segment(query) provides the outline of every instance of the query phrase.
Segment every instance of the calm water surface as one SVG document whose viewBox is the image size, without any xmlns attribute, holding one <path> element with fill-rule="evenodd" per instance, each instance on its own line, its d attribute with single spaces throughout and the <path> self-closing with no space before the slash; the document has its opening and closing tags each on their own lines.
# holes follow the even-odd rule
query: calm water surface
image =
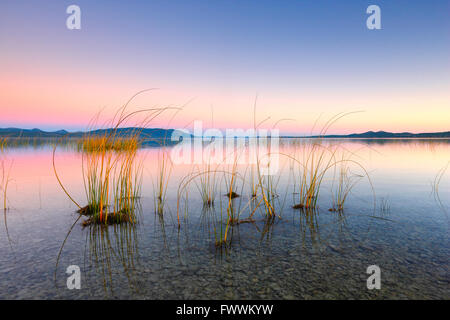
<svg viewBox="0 0 450 320">
<path fill-rule="evenodd" d="M 356 153 L 355 158 L 369 172 L 376 199 L 367 178 L 360 179 L 348 199 L 343 213 L 330 212 L 332 183 L 330 177 L 325 178 L 318 203 L 320 208 L 312 213 L 291 209 L 295 203 L 294 174 L 291 161 L 281 158 L 277 189 L 277 213 L 282 217 L 270 225 L 263 219 L 261 211 L 256 213 L 256 222 L 234 226 L 230 232 L 231 244 L 226 248 L 216 249 L 214 228 L 226 203 L 224 181 L 220 175 L 215 207 L 204 210 L 195 180 L 189 187 L 189 199 L 183 202 L 182 227 L 177 227 L 177 190 L 181 179 L 194 169 L 191 165 L 174 166 L 170 179 L 163 217 L 154 213 L 153 183 L 157 169 L 158 149 L 144 149 L 139 152 L 145 164 L 139 222 L 137 226 L 82 227 L 76 207 L 61 190 L 52 171 L 52 147 L 24 147 L 8 149 L 1 154 L 5 164 L 12 164 L 8 194 L 8 209 L 0 226 L 0 299 L 99 299 L 108 298 L 133 299 L 432 299 L 449 299 L 449 258 L 450 254 L 448 209 L 450 205 L 450 170 L 443 176 L 439 188 L 441 204 L 433 196 L 433 182 L 440 169 L 450 161 L 450 140 L 398 140 L 347 140 L 338 142 L 347 149 Z M 84 194 L 80 154 L 67 148 L 57 149 L 56 164 L 62 180 L 74 198 L 83 204 Z M 79 265 L 82 275 L 81 290 L 67 290 L 65 269 L 70 265 Z M 378 265 L 381 269 L 381 290 L 368 290 L 366 286 L 368 265 Z M 249 186 L 238 182 L 241 197 L 234 199 L 234 207 L 248 217 Z M 283 142 L 283 151 L 293 152 L 298 141 L 290 139 Z M 242 176 L 248 174 L 248 166 L 239 166 Z"/>
</svg>

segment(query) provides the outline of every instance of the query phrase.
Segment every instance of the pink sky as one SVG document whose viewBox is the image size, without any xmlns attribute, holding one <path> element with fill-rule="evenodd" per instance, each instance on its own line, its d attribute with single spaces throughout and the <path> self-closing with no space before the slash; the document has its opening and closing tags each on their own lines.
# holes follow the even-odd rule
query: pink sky
<svg viewBox="0 0 450 320">
<path fill-rule="evenodd" d="M 344 3 L 329 1 L 325 9 L 314 1 L 294 1 L 284 5 L 223 1 L 189 4 L 182 2 L 170 4 L 163 1 L 141 2 L 103 2 L 80 1 L 83 22 L 81 30 L 68 30 L 65 25 L 66 7 L 61 1 L 48 1 L 38 6 L 25 1 L 13 1 L 0 4 L 0 71 L 0 127 L 10 127 L 77 130 L 84 129 L 95 114 L 104 107 L 103 119 L 107 119 L 133 94 L 143 89 L 155 87 L 161 89 L 139 97 L 132 107 L 179 106 L 191 101 L 169 126 L 179 128 L 194 120 L 204 120 L 206 128 L 211 122 L 211 110 L 214 110 L 214 126 L 221 128 L 251 128 L 253 124 L 253 102 L 258 94 L 257 113 L 258 121 L 271 116 L 268 126 L 283 118 L 294 119 L 279 125 L 282 134 L 307 134 L 319 116 L 325 121 L 340 112 L 364 111 L 341 120 L 332 127 L 329 133 L 347 133 L 383 130 L 397 132 L 450 131 L 450 91 L 448 3 L 410 5 L 406 15 L 402 3 L 391 2 L 383 4 L 383 30 L 369 31 L 365 25 L 365 9 L 355 1 Z M 168 125 L 169 114 L 151 125 L 162 128 Z"/>
<path fill-rule="evenodd" d="M 344 88 L 337 90 L 328 89 L 324 92 L 316 87 L 310 87 L 298 91 L 274 87 L 274 90 L 249 90 L 232 86 L 224 87 L 212 84 L 205 86 L 193 84 L 174 83 L 163 83 L 157 90 L 143 94 L 133 102 L 132 109 L 150 107 L 181 106 L 190 101 L 178 115 L 170 126 L 177 128 L 183 127 L 193 120 L 203 120 L 205 128 L 211 126 L 211 109 L 214 113 L 214 126 L 221 128 L 249 128 L 253 126 L 253 103 L 258 93 L 257 110 L 258 122 L 270 116 L 267 126 L 271 126 L 280 119 L 289 118 L 294 120 L 281 122 L 278 127 L 283 133 L 308 133 L 316 119 L 321 116 L 324 121 L 337 113 L 361 110 L 365 112 L 347 116 L 332 127 L 330 133 L 345 133 L 382 130 L 398 132 L 405 131 L 416 132 L 447 131 L 450 118 L 450 99 L 445 85 L 413 92 L 410 88 L 393 88 L 370 92 L 363 88 Z M 143 88 L 158 87 L 158 81 L 150 78 L 111 77 L 94 72 L 86 72 L 75 70 L 27 66 L 21 69 L 11 68 L 0 74 L 1 89 L 0 94 L 1 117 L 0 127 L 12 126 L 26 128 L 38 127 L 44 129 L 83 129 L 97 112 L 104 108 L 102 119 L 107 119 L 132 95 Z M 162 117 L 153 122 L 155 127 L 167 127 L 170 113 Z"/>
</svg>

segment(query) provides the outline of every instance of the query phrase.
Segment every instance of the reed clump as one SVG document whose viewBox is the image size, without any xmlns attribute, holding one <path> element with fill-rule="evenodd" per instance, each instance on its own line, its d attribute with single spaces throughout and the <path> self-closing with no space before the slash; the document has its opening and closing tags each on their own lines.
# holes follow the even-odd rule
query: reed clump
<svg viewBox="0 0 450 320">
<path fill-rule="evenodd" d="M 94 224 L 101 224 L 105 225 L 112 224 L 129 223 L 133 224 L 137 222 L 136 209 L 141 192 L 142 178 L 142 162 L 138 156 L 138 150 L 141 143 L 141 135 L 143 128 L 147 127 L 150 122 L 167 109 L 178 109 L 176 108 L 161 108 L 145 109 L 129 112 L 127 107 L 136 96 L 147 90 L 136 93 L 123 107 L 118 109 L 114 117 L 105 124 L 106 129 L 88 131 L 79 143 L 79 149 L 82 155 L 82 175 L 84 183 L 87 204 L 82 207 L 71 196 L 60 179 L 55 166 L 55 157 L 56 145 L 53 154 L 53 166 L 56 177 L 64 192 L 79 208 L 78 213 L 89 216 L 83 225 Z M 93 120 L 90 126 L 93 127 L 98 121 L 99 113 Z M 141 116 L 140 120 L 136 120 L 136 116 Z M 132 119 L 134 124 L 129 126 Z"/>
<path fill-rule="evenodd" d="M 237 173 L 238 157 L 235 150 L 234 154 L 234 158 L 231 170 L 227 171 L 231 173 L 229 174 L 224 174 L 224 178 L 227 192 L 225 195 L 230 200 L 236 198 L 241 196 L 236 192 L 237 190 L 236 182 L 237 180 Z"/>
<path fill-rule="evenodd" d="M 249 180 L 246 181 L 248 166 L 243 178 L 238 171 L 238 157 L 235 151 L 232 166 L 222 170 L 212 169 L 209 162 L 205 170 L 191 173 L 183 178 L 178 188 L 177 205 L 178 228 L 180 228 L 181 201 L 184 195 L 186 217 L 188 211 L 187 207 L 188 203 L 189 185 L 192 181 L 200 180 L 199 188 L 205 211 L 214 214 L 215 247 L 227 246 L 231 243 L 230 233 L 235 225 L 243 223 L 255 223 L 255 213 L 260 211 L 267 230 L 281 217 L 286 197 L 280 196 L 277 190 L 281 178 L 286 179 L 281 174 L 277 174 L 279 162 L 275 156 L 283 155 L 291 160 L 291 174 L 288 178 L 286 194 L 292 187 L 290 178 L 294 178 L 294 209 L 301 209 L 301 215 L 311 216 L 318 212 L 319 197 L 323 197 L 321 193 L 324 185 L 331 186 L 332 207 L 329 211 L 343 212 L 350 194 L 357 182 L 366 176 L 373 190 L 368 173 L 359 162 L 353 159 L 354 153 L 350 152 L 341 144 L 325 139 L 325 135 L 328 129 L 333 123 L 347 114 L 341 113 L 331 118 L 324 126 L 318 136 L 294 142 L 295 152 L 279 152 L 277 141 L 264 144 L 265 140 L 260 137 L 255 137 L 250 141 L 255 147 L 251 155 L 256 161 L 255 165 L 250 167 Z M 224 181 L 226 200 L 220 199 L 220 214 L 216 213 L 214 206 L 216 183 L 215 174 L 223 172 L 223 180 L 218 184 L 221 188 Z M 250 213 L 244 219 L 240 218 L 244 210 Z M 249 186 L 248 195 L 243 193 L 244 186 Z M 261 122 L 257 124 L 255 119 L 254 129 L 255 133 Z M 236 190 L 242 179 L 242 190 Z M 241 201 L 247 202 L 241 211 Z M 239 208 L 236 204 L 239 197 Z M 270 232 L 263 231 L 264 235 Z"/>
<path fill-rule="evenodd" d="M 113 138 L 107 134 L 100 135 L 94 134 L 92 135 L 87 135 L 80 140 L 77 145 L 78 151 L 87 152 L 101 152 L 105 150 L 122 151 L 130 150 L 131 151 L 137 150 L 139 147 L 140 141 L 134 137 L 115 137 Z"/>
<path fill-rule="evenodd" d="M 351 162 L 355 163 L 363 169 L 359 164 L 354 161 L 344 158 L 345 151 L 341 160 L 337 160 L 336 155 L 341 146 L 330 143 L 324 141 L 324 137 L 329 129 L 335 122 L 344 117 L 355 112 L 339 113 L 329 119 L 323 126 L 318 135 L 307 141 L 301 146 L 302 160 L 294 156 L 289 156 L 294 162 L 298 164 L 299 178 L 298 203 L 293 206 L 294 209 L 316 209 L 322 184 L 325 177 L 330 170 L 340 165 L 338 181 L 338 187 L 333 200 L 334 204 L 331 211 L 342 210 L 346 199 L 351 189 L 354 185 L 350 180 L 347 162 Z"/>
<path fill-rule="evenodd" d="M 350 162 L 350 158 L 347 158 L 345 150 L 339 160 L 335 165 L 337 168 L 337 178 L 336 189 L 333 193 L 333 204 L 329 211 L 335 211 L 342 212 L 344 209 L 344 205 L 348 196 L 353 188 L 360 179 L 364 177 L 363 175 L 352 173 L 350 169 L 350 165 L 354 162 Z"/>
<path fill-rule="evenodd" d="M 137 160 L 137 152 L 139 143 L 137 135 L 126 138 L 120 138 L 120 150 L 116 144 L 115 138 L 108 134 L 103 137 L 87 137 L 85 146 L 90 146 L 95 148 L 83 149 L 83 176 L 87 201 L 87 205 L 78 211 L 82 214 L 89 215 L 89 219 L 85 221 L 85 224 L 93 223 L 106 224 L 113 224 L 125 222 L 135 223 L 136 218 L 134 214 L 137 199 L 140 197 L 142 173 L 142 165 Z"/>
<path fill-rule="evenodd" d="M 333 158 L 336 151 L 333 146 L 325 146 L 321 138 L 313 139 L 313 140 L 306 145 L 303 151 L 303 161 L 297 161 L 300 165 L 299 172 L 300 170 L 299 178 L 298 203 L 293 206 L 294 209 L 312 209 L 316 208 L 321 186 L 326 173 L 330 169 L 333 162 Z"/>
<path fill-rule="evenodd" d="M 3 151 L 7 148 L 8 144 L 8 138 L 6 137 L 0 137 L 0 152 L 5 152 Z"/>
<path fill-rule="evenodd" d="M 196 183 L 198 189 L 200 193 L 204 207 L 210 207 L 214 206 L 217 190 L 217 176 L 218 170 L 211 167 L 211 163 L 208 163 L 203 171 L 198 170 L 199 178 L 199 183 Z"/>
</svg>

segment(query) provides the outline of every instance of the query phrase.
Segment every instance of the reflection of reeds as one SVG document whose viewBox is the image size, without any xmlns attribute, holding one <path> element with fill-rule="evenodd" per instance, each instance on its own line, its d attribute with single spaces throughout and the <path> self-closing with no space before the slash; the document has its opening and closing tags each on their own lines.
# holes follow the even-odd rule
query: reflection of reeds
<svg viewBox="0 0 450 320">
<path fill-rule="evenodd" d="M 204 202 L 203 208 L 203 212 L 209 214 L 209 222 L 213 222 L 216 246 L 226 245 L 230 228 L 234 225 L 245 222 L 249 222 L 251 217 L 245 220 L 240 220 L 241 210 L 236 211 L 234 204 L 234 199 L 239 197 L 234 197 L 230 190 L 238 190 L 234 189 L 230 189 L 230 184 L 234 184 L 236 179 L 243 179 L 236 170 L 231 172 L 223 170 L 207 170 L 206 171 L 194 172 L 183 177 L 179 185 L 177 195 L 177 212 L 178 228 L 181 227 L 180 215 L 182 208 L 181 202 L 184 194 L 185 205 L 184 209 L 187 216 L 188 208 L 189 185 L 193 182 L 200 179 L 205 187 L 206 183 L 205 176 L 212 175 L 214 174 L 214 181 L 210 181 L 210 183 L 214 183 L 214 189 L 216 185 L 215 175 L 221 172 L 224 176 L 223 182 L 227 174 L 229 177 L 225 182 L 228 193 L 225 198 L 225 200 L 219 199 L 219 206 L 218 213 L 214 206 Z M 245 185 L 243 181 L 242 189 Z M 199 190 L 203 190 L 198 185 Z M 224 205 L 223 200 L 227 203 Z M 248 207 L 248 203 L 247 205 L 243 210 Z"/>
<path fill-rule="evenodd" d="M 379 208 L 382 214 L 386 214 L 390 212 L 390 206 L 389 199 L 387 198 L 380 198 L 380 204 Z"/>
<path fill-rule="evenodd" d="M 8 143 L 8 139 L 5 137 L 0 137 L 0 152 L 3 152 L 6 147 L 7 147 Z"/>
<path fill-rule="evenodd" d="M 435 200 L 439 205 L 440 206 L 442 211 L 446 213 L 447 213 L 446 207 L 444 203 L 442 201 L 440 195 L 439 189 L 441 181 L 447 170 L 450 165 L 449 161 L 444 167 L 439 170 L 434 179 L 434 181 L 432 187 L 432 192 Z"/>
<path fill-rule="evenodd" d="M 4 211 L 5 209 L 6 211 L 8 207 L 7 204 L 7 196 L 8 186 L 11 180 L 10 179 L 10 174 L 12 166 L 12 161 L 8 169 L 6 166 L 5 161 L 4 159 L 0 159 L 1 172 L 0 189 L 2 197 L 2 202 Z"/>
<path fill-rule="evenodd" d="M 4 155 L 3 151 L 4 150 L 0 151 L 0 163 L 1 169 L 0 171 L 1 175 L 0 186 L 0 190 L 2 198 L 3 210 L 3 218 L 6 231 L 6 234 L 10 244 L 11 246 L 11 239 L 9 233 L 7 219 L 7 213 L 8 209 L 7 196 L 8 186 L 11 180 L 10 177 L 10 173 L 12 168 L 13 162 L 12 160 L 11 163 L 7 169 L 6 165 L 6 161 L 2 156 Z"/>
<path fill-rule="evenodd" d="M 173 166 L 169 156 L 164 149 L 158 153 L 158 170 L 156 180 L 156 186 L 154 186 L 154 196 L 155 212 L 161 215 L 164 211 L 165 202 L 167 191 L 169 181 Z"/>
<path fill-rule="evenodd" d="M 137 280 L 134 271 L 138 262 L 138 244 L 136 230 L 136 225 L 115 225 L 113 229 L 107 228 L 101 225 L 93 225 L 88 227 L 87 242 L 88 253 L 85 257 L 88 263 L 92 265 L 100 277 L 106 294 L 110 293 L 114 297 L 114 282 L 119 280 L 115 278 L 116 269 L 121 269 L 126 277 L 130 290 L 138 291 Z"/>
<path fill-rule="evenodd" d="M 271 163 L 271 153 L 268 147 L 268 140 L 264 139 L 256 138 L 256 176 L 256 185 L 254 182 L 253 172 L 251 172 L 251 179 L 252 199 L 256 202 L 258 198 L 260 199 L 256 205 L 255 210 L 260 206 L 264 209 L 265 215 L 269 219 L 275 216 L 275 198 L 277 197 L 276 188 L 275 177 L 273 174 L 269 174 Z M 265 170 L 267 170 L 267 174 L 263 174 L 262 169 L 262 161 L 266 162 Z M 267 143 L 266 147 L 263 143 Z M 254 210 L 251 215 L 252 217 Z"/>
<path fill-rule="evenodd" d="M 44 137 L 39 136 L 33 137 L 26 137 L 18 135 L 19 136 L 4 137 L 0 137 L 0 151 L 4 151 L 11 148 L 29 148 L 31 147 L 36 149 L 41 147 L 48 146 L 52 146 L 55 144 L 62 146 L 73 147 L 77 145 L 80 139 L 79 137 L 56 137 L 58 136 Z"/>
</svg>

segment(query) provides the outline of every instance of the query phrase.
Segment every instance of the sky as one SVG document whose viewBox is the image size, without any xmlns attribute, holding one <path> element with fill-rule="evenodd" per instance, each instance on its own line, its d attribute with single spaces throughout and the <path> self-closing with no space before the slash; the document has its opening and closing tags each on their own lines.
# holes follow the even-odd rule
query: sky
<svg viewBox="0 0 450 320">
<path fill-rule="evenodd" d="M 98 112 L 105 121 L 136 92 L 149 88 L 156 88 L 139 96 L 130 104 L 132 109 L 155 107 L 184 107 L 177 113 L 170 109 L 148 125 L 154 127 L 189 128 L 194 120 L 204 121 L 204 127 L 231 128 L 252 128 L 255 118 L 265 126 L 279 128 L 282 134 L 308 134 L 318 119 L 317 129 L 337 113 L 359 111 L 341 119 L 330 128 L 329 133 L 347 133 L 383 130 L 397 132 L 450 131 L 450 1 L 359 1 L 298 0 L 294 1 L 238 0 L 127 1 L 43 0 L 39 1 L 1 0 L 0 5 L 0 127 L 83 130 Z M 81 8 L 81 30 L 70 30 L 66 27 L 67 7 L 74 4 Z M 377 4 L 381 10 L 381 30 L 369 30 L 366 25 L 368 5 Z"/>
</svg>

